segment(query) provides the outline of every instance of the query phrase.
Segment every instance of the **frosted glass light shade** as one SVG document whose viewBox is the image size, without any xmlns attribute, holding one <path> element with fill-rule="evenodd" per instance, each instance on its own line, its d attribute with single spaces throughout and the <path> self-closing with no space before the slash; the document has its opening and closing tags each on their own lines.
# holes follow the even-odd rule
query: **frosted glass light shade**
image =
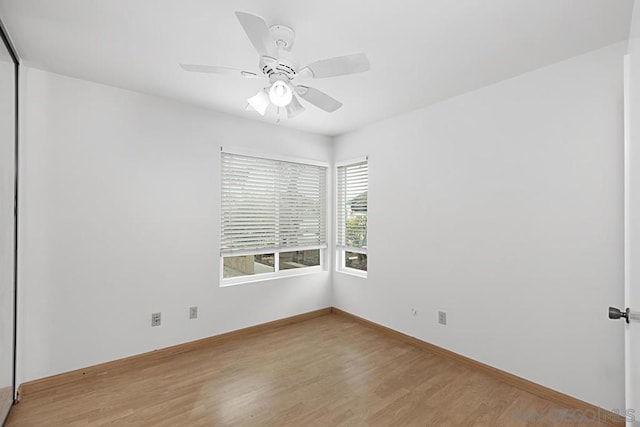
<svg viewBox="0 0 640 427">
<path fill-rule="evenodd" d="M 271 102 L 275 105 L 279 107 L 285 107 L 292 101 L 293 95 L 291 88 L 284 82 L 279 80 L 274 82 L 269 91 L 269 98 Z"/>
<path fill-rule="evenodd" d="M 267 108 L 270 103 L 270 98 L 265 92 L 261 90 L 255 95 L 247 100 L 250 106 L 261 115 L 264 116 Z"/>
</svg>

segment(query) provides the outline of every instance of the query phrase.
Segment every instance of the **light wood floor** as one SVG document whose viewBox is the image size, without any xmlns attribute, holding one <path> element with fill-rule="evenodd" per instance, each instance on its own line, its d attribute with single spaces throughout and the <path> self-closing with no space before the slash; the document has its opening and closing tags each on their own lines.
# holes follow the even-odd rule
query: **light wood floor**
<svg viewBox="0 0 640 427">
<path fill-rule="evenodd" d="M 152 363 L 142 368 L 120 374 L 86 379 L 29 395 L 13 408 L 7 423 L 8 427 L 109 425 L 128 426 L 310 426 L 355 426 L 364 425 L 387 426 L 413 425 L 428 426 L 472 426 L 573 425 L 567 422 L 553 423 L 564 409 L 550 402 L 500 382 L 486 374 L 417 348 L 338 315 L 332 314 L 247 337 L 242 337 Z"/>
<path fill-rule="evenodd" d="M 12 387 L 4 387 L 0 389 L 0 423 L 2 423 L 11 406 L 11 402 L 13 401 L 13 392 Z"/>
</svg>

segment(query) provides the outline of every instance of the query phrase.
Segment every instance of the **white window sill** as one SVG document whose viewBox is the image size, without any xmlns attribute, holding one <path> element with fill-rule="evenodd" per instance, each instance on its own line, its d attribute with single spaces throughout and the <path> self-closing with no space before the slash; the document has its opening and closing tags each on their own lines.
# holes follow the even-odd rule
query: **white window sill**
<svg viewBox="0 0 640 427">
<path fill-rule="evenodd" d="M 362 278 L 367 278 L 367 272 L 355 269 L 346 268 L 336 270 L 337 273 L 347 274 L 346 275 L 354 276 Z"/>
</svg>

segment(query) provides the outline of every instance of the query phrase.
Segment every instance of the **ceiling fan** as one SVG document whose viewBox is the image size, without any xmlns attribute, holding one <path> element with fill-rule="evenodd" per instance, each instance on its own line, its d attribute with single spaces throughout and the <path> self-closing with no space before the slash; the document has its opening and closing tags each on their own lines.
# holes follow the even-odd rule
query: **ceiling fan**
<svg viewBox="0 0 640 427">
<path fill-rule="evenodd" d="M 290 27 L 283 25 L 274 25 L 269 27 L 261 17 L 243 12 L 234 12 L 254 47 L 260 56 L 259 67 L 261 74 L 229 67 L 188 64 L 179 64 L 185 71 L 195 72 L 234 75 L 246 78 L 260 78 L 269 80 L 269 85 L 247 100 L 247 109 L 252 109 L 264 116 L 270 105 L 281 107 L 285 108 L 288 118 L 293 118 L 305 110 L 297 96 L 325 111 L 332 112 L 341 107 L 342 103 L 319 90 L 305 85 L 297 85 L 292 82 L 297 79 L 320 78 L 332 77 L 368 71 L 370 62 L 364 52 L 317 61 L 300 68 L 295 58 L 290 52 L 294 43 L 295 33 Z"/>
</svg>

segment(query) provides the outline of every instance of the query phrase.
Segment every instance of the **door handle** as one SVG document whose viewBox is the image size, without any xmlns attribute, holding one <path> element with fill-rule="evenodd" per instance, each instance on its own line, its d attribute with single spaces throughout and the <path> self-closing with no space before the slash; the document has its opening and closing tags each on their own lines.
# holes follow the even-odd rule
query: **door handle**
<svg viewBox="0 0 640 427">
<path fill-rule="evenodd" d="M 624 318 L 627 324 L 631 319 L 636 320 L 640 320 L 640 313 L 633 312 L 632 313 L 628 307 L 623 311 L 617 308 L 613 307 L 609 307 L 608 313 L 609 319 L 617 319 Z"/>
</svg>

